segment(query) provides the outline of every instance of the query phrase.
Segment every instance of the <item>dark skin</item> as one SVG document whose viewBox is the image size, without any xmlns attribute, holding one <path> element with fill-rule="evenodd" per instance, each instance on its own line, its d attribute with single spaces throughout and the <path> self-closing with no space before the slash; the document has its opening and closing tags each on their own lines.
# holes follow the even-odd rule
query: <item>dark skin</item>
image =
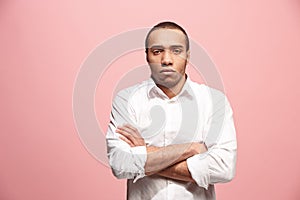
<svg viewBox="0 0 300 200">
<path fill-rule="evenodd" d="M 127 143 L 132 147 L 141 146 L 146 146 L 147 150 L 147 160 L 145 166 L 146 175 L 150 175 L 155 174 L 169 178 L 189 182 L 194 182 L 188 169 L 186 159 L 194 155 L 206 152 L 207 150 L 205 143 L 190 143 L 171 145 L 164 147 L 147 146 L 146 145 L 144 140 L 141 136 L 139 132 L 136 128 L 129 124 L 125 124 L 125 125 L 117 127 L 116 132 L 120 134 L 120 138 Z"/>
<path fill-rule="evenodd" d="M 151 77 L 159 88 L 170 98 L 176 96 L 181 90 L 186 80 L 185 71 L 188 60 L 190 56 L 186 46 L 186 37 L 180 30 L 174 29 L 161 28 L 154 31 L 149 35 L 148 44 L 148 49 L 146 53 L 147 58 L 146 59 L 151 70 Z M 141 146 L 145 146 L 147 150 L 147 159 L 145 165 L 145 169 L 146 175 L 150 175 L 155 174 L 177 180 L 189 182 L 194 182 L 188 169 L 186 159 L 195 155 L 203 153 L 207 151 L 206 145 L 203 143 L 195 142 L 180 144 L 169 145 L 164 147 L 147 146 L 138 129 L 129 124 L 125 124 L 125 125 L 117 127 L 116 132 L 120 134 L 120 138 L 132 147 Z"/>
</svg>

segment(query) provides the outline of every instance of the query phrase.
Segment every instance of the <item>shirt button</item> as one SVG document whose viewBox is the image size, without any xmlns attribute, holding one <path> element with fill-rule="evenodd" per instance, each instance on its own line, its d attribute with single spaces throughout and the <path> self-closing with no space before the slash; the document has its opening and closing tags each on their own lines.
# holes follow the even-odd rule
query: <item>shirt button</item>
<svg viewBox="0 0 300 200">
<path fill-rule="evenodd" d="M 168 103 L 173 104 L 171 103 L 175 103 L 175 100 L 169 100 Z"/>
</svg>

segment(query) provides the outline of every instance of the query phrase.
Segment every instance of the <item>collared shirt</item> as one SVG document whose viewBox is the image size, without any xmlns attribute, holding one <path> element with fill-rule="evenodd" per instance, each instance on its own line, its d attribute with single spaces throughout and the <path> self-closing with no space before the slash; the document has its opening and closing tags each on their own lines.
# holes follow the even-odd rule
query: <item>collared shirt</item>
<svg viewBox="0 0 300 200">
<path fill-rule="evenodd" d="M 157 87 L 153 80 L 150 79 L 121 91 L 114 98 L 108 131 L 106 136 L 109 161 L 114 175 L 118 178 L 128 179 L 127 184 L 127 199 L 133 200 L 156 199 L 192 199 L 211 200 L 215 199 L 215 195 L 214 184 L 229 181 L 234 177 L 235 171 L 237 144 L 232 110 L 228 101 L 224 94 L 203 84 L 199 84 L 187 79 L 180 93 L 171 99 L 166 96 L 161 89 Z M 187 163 L 188 169 L 195 183 L 174 180 L 157 175 L 146 176 L 144 168 L 147 157 L 146 146 L 131 147 L 125 142 L 119 138 L 119 134 L 115 132 L 117 126 L 125 123 L 129 123 L 138 128 L 147 145 L 151 145 L 160 147 L 175 144 L 194 142 L 204 142 L 208 148 L 207 152 L 195 155 L 187 159 Z"/>
</svg>

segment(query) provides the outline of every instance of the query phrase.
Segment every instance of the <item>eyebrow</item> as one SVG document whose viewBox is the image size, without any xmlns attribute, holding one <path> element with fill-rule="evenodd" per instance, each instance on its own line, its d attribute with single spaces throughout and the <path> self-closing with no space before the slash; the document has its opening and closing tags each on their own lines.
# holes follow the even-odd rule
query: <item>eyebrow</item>
<svg viewBox="0 0 300 200">
<path fill-rule="evenodd" d="M 164 49 L 165 47 L 161 45 L 154 45 L 149 48 L 151 49 Z M 170 48 L 184 48 L 184 46 L 182 45 L 171 45 Z"/>
</svg>

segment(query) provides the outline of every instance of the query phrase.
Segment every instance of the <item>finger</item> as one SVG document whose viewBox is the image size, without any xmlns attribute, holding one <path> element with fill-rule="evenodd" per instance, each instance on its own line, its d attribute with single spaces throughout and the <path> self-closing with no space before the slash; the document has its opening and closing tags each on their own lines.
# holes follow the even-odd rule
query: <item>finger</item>
<svg viewBox="0 0 300 200">
<path fill-rule="evenodd" d="M 128 140 L 130 140 L 130 141 L 133 145 L 134 146 L 145 146 L 145 142 L 143 138 L 141 137 L 137 137 L 133 135 L 131 134 L 133 133 L 128 133 L 127 131 L 123 129 L 124 130 L 120 129 L 117 129 L 116 132 L 120 134 Z"/>
<path fill-rule="evenodd" d="M 136 138 L 140 138 L 141 137 L 138 132 L 134 132 L 136 131 L 134 130 L 128 126 L 126 125 L 122 126 L 118 126 L 117 128 L 130 134 L 134 137 Z"/>
<path fill-rule="evenodd" d="M 124 126 L 130 129 L 135 132 L 139 132 L 139 130 L 135 127 L 130 124 L 124 124 Z"/>
<path fill-rule="evenodd" d="M 127 128 L 128 132 L 129 130 L 137 137 L 141 137 L 139 130 L 130 124 L 124 124 L 124 126 L 122 127 Z"/>
<path fill-rule="evenodd" d="M 134 138 L 132 134 L 130 133 L 125 129 L 122 129 L 118 128 L 117 127 L 116 132 L 126 137 L 127 138 Z"/>
<path fill-rule="evenodd" d="M 127 139 L 131 140 L 131 142 L 135 145 L 133 146 L 138 146 L 145 145 L 145 143 L 144 139 L 139 133 L 138 129 L 137 129 L 131 125 L 129 124 L 125 124 L 122 126 L 118 126 L 118 130 L 125 136 L 128 138 Z"/>
<path fill-rule="evenodd" d="M 128 132 L 135 132 L 127 126 L 125 125 L 121 125 L 123 126 L 119 126 L 116 128 L 127 131 Z"/>
<path fill-rule="evenodd" d="M 116 132 L 120 134 L 124 137 L 125 137 L 133 143 L 134 143 L 135 139 L 133 135 L 124 130 L 120 129 L 116 129 Z"/>
<path fill-rule="evenodd" d="M 134 144 L 129 140 L 125 137 L 121 135 L 120 134 L 119 138 L 128 144 L 132 147 L 134 147 Z"/>
</svg>

